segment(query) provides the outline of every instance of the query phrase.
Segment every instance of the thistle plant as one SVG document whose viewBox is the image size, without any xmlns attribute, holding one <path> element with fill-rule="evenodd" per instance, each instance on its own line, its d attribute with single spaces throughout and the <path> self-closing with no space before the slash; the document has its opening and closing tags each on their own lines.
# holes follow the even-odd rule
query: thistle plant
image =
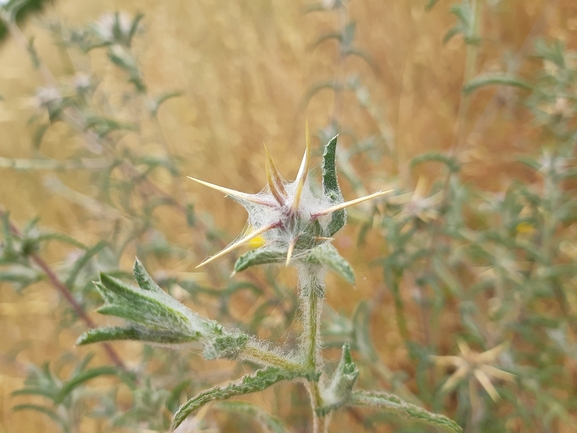
<svg viewBox="0 0 577 433">
<path fill-rule="evenodd" d="M 337 181 L 335 161 L 337 137 L 332 138 L 325 147 L 322 166 L 322 184 L 319 192 L 315 192 L 308 177 L 311 153 L 307 127 L 306 149 L 296 179 L 289 183 L 280 176 L 267 150 L 266 155 L 267 186 L 259 194 L 248 194 L 190 178 L 202 184 L 224 193 L 244 206 L 249 213 L 248 230 L 230 245 L 200 264 L 206 264 L 260 236 L 263 245 L 240 256 L 234 267 L 235 273 L 260 264 L 282 263 L 296 268 L 298 272 L 301 317 L 303 329 L 299 347 L 294 350 L 273 347 L 266 342 L 239 330 L 227 328 L 190 310 L 164 292 L 152 279 L 137 259 L 133 272 L 140 288 L 132 287 L 103 273 L 96 285 L 105 302 L 99 313 L 120 317 L 128 321 L 128 326 L 100 328 L 88 331 L 79 338 L 78 345 L 98 342 L 129 339 L 164 345 L 202 347 L 205 359 L 226 359 L 252 362 L 259 367 L 254 373 L 242 377 L 235 382 L 203 391 L 183 404 L 174 415 L 171 429 L 175 429 L 192 413 L 208 403 L 264 390 L 278 382 L 296 380 L 303 381 L 309 393 L 312 407 L 314 432 L 328 431 L 331 412 L 345 406 L 370 406 L 394 412 L 412 419 L 458 432 L 461 428 L 447 417 L 431 413 L 392 394 L 354 389 L 359 372 L 347 343 L 343 344 L 340 362 L 333 372 L 325 371 L 320 334 L 320 317 L 325 295 L 324 275 L 326 268 L 335 271 L 352 283 L 355 279 L 350 265 L 331 244 L 333 237 L 346 224 L 346 208 L 364 201 L 374 199 L 387 193 L 383 191 L 345 202 Z"/>
</svg>

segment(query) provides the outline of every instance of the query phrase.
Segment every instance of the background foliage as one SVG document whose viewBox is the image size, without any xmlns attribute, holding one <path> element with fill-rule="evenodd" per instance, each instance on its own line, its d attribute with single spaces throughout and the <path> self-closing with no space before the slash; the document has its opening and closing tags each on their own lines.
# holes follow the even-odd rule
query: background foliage
<svg viewBox="0 0 577 433">
<path fill-rule="evenodd" d="M 368 389 L 373 384 L 452 417 L 469 431 L 564 432 L 575 431 L 576 242 L 574 188 L 577 5 L 571 0 L 371 1 L 309 3 L 258 1 L 93 2 L 60 0 L 26 21 L 22 38 L 10 37 L 0 47 L 0 199 L 3 221 L 0 297 L 0 379 L 1 431 L 108 431 L 112 428 L 162 431 L 185 396 L 240 376 L 239 368 L 227 361 L 204 362 L 197 354 L 116 342 L 112 348 L 131 373 L 120 371 L 102 347 L 75 348 L 74 341 L 86 329 L 40 265 L 45 263 L 93 321 L 92 311 L 102 303 L 91 284 L 100 270 L 126 277 L 137 254 L 164 289 L 205 315 L 267 338 L 293 344 L 297 328 L 294 277 L 279 267 L 229 278 L 233 257 L 197 271 L 194 267 L 241 232 L 244 215 L 237 205 L 183 180 L 185 174 L 254 193 L 265 184 L 262 142 L 266 142 L 282 173 L 295 173 L 304 141 L 305 117 L 316 135 L 316 150 L 336 131 L 341 132 L 339 162 L 345 199 L 393 187 L 394 197 L 350 213 L 349 224 L 334 244 L 352 264 L 357 276 L 354 290 L 341 278 L 329 276 L 324 340 L 337 365 L 341 343 L 349 340 L 360 368 L 359 382 Z M 307 394 L 297 386 L 280 386 L 250 400 L 286 421 L 294 432 L 309 429 Z M 367 410 L 354 409 L 338 415 L 339 431 L 422 431 L 422 427 Z M 227 403 L 197 414 L 199 429 L 235 431 L 238 407 Z M 122 50 L 103 44 L 102 14 L 120 10 L 132 20 L 142 14 L 134 33 L 113 34 Z M 274 431 L 278 419 L 257 412 L 252 417 Z"/>
</svg>

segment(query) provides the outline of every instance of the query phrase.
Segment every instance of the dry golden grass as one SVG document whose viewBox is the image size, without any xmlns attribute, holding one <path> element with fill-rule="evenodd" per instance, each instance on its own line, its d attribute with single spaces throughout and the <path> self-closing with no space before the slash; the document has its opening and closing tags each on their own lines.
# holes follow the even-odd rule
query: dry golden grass
<svg viewBox="0 0 577 433">
<path fill-rule="evenodd" d="M 303 14 L 302 2 L 250 0 L 219 2 L 207 0 L 125 1 L 60 0 L 38 20 L 57 17 L 71 24 L 83 24 L 109 11 L 145 12 L 144 32 L 136 41 L 145 76 L 153 94 L 174 89 L 184 90 L 184 96 L 166 103 L 159 115 L 171 152 L 185 159 L 184 172 L 215 183 L 255 192 L 265 184 L 262 143 L 266 141 L 282 173 L 290 178 L 295 174 L 304 144 L 305 117 L 313 129 L 325 126 L 333 111 L 334 93 L 321 91 L 303 110 L 303 95 L 314 82 L 335 76 L 336 46 L 330 42 L 311 51 L 310 43 L 337 24 L 332 14 Z M 426 150 L 448 150 L 454 142 L 464 69 L 464 45 L 459 37 L 444 46 L 440 41 L 454 20 L 448 13 L 448 1 L 441 1 L 430 14 L 423 10 L 424 0 L 370 1 L 354 0 L 349 13 L 357 21 L 358 45 L 373 56 L 377 71 L 356 59 L 348 60 L 340 74 L 361 74 L 384 120 L 380 125 L 349 96 L 344 99 L 339 121 L 364 135 L 383 127 L 391 129 L 400 164 L 381 166 L 360 157 L 352 162 L 367 178 L 385 181 L 398 169 L 408 185 L 414 182 L 405 169 L 411 157 Z M 53 310 L 57 295 L 48 284 L 37 284 L 19 297 L 7 284 L 0 286 L 0 346 L 3 354 L 18 350 L 18 364 L 0 361 L 0 433 L 55 431 L 51 423 L 35 413 L 11 413 L 10 392 L 21 386 L 25 363 L 41 363 L 70 348 L 78 333 L 73 329 L 55 339 L 59 312 Z M 465 127 L 464 172 L 471 180 L 493 190 L 502 190 L 513 178 L 525 174 L 511 169 L 511 155 L 515 150 L 536 147 L 535 133 L 522 109 L 507 106 L 506 93 L 487 90 L 474 94 Z M 522 71 L 530 71 L 534 66 L 524 60 L 536 35 L 562 38 L 570 48 L 577 49 L 577 4 L 572 0 L 508 0 L 494 11 L 487 11 L 482 27 L 486 41 L 480 49 L 478 71 L 500 70 L 504 50 L 518 57 Z M 92 243 L 99 236 L 85 223 L 87 210 L 43 188 L 45 174 L 0 169 L 0 202 L 18 223 L 39 215 L 43 226 L 66 233 Z M 0 155 L 6 157 L 31 157 L 31 131 L 26 123 L 32 112 L 29 100 L 41 82 L 27 56 L 12 40 L 0 46 L 0 122 Z M 373 296 L 382 284 L 380 274 L 365 264 L 382 250 L 380 239 L 371 238 L 361 252 L 354 252 L 355 227 L 349 227 L 336 243 L 357 270 L 357 291 L 330 289 L 327 300 L 334 306 L 346 310 L 363 296 Z M 185 193 L 200 211 L 213 214 L 216 227 L 226 227 L 231 236 L 241 230 L 245 214 L 235 203 L 184 181 Z M 376 344 L 392 368 L 407 367 L 405 349 L 393 323 L 393 305 L 386 297 L 374 319 L 379 338 Z M 46 33 L 32 21 L 25 27 L 26 36 L 34 36 L 41 57 L 57 77 L 67 73 L 66 65 Z M 44 153 L 56 157 L 68 156 L 79 143 L 69 137 L 65 128 L 57 126 L 48 133 L 43 144 Z M 181 217 L 168 211 L 162 214 L 165 236 L 178 241 L 187 230 Z M 154 125 L 144 124 L 145 150 L 162 154 Z M 69 173 L 56 175 L 64 182 L 89 192 L 88 176 Z M 102 76 L 114 77 L 120 74 L 101 57 L 93 55 L 94 70 Z M 192 272 L 196 260 L 174 264 L 177 271 Z M 431 180 L 439 173 L 430 170 L 420 174 Z M 377 181 L 364 187 L 371 191 L 383 187 Z M 138 353 L 136 345 L 125 345 L 128 354 Z M 135 145 L 129 135 L 121 145 Z M 46 257 L 57 257 L 58 250 L 49 250 Z M 449 316 L 444 319 L 449 328 L 455 320 Z M 355 193 L 345 184 L 345 197 Z M 335 278 L 333 287 L 347 287 Z M 169 190 L 168 179 L 158 179 Z M 100 431 L 96 424 L 85 431 Z"/>
</svg>

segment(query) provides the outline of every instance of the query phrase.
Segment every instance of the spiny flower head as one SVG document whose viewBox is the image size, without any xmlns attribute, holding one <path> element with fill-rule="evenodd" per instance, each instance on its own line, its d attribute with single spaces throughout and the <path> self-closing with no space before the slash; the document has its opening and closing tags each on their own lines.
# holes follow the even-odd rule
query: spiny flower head
<svg viewBox="0 0 577 433">
<path fill-rule="evenodd" d="M 348 202 L 344 202 L 337 180 L 335 162 L 337 138 L 336 136 L 327 143 L 323 157 L 321 194 L 315 193 L 311 187 L 308 177 L 311 150 L 307 125 L 306 149 L 296 179 L 292 182 L 285 181 L 280 175 L 265 146 L 266 157 L 267 185 L 259 194 L 250 194 L 219 186 L 190 177 L 190 179 L 226 194 L 245 207 L 249 215 L 247 230 L 235 241 L 220 252 L 204 261 L 200 267 L 257 238 L 264 238 L 264 244 L 260 248 L 250 251 L 239 258 L 235 266 L 236 272 L 258 264 L 283 262 L 287 265 L 293 261 L 309 259 L 323 262 L 322 256 L 327 256 L 327 247 L 321 248 L 330 243 L 333 235 L 345 225 L 347 207 L 375 198 L 387 192 L 379 192 Z"/>
</svg>

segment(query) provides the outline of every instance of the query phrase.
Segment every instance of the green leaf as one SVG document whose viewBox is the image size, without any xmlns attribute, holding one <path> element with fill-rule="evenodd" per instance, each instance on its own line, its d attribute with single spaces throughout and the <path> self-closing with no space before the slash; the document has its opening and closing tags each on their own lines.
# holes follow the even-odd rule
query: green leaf
<svg viewBox="0 0 577 433">
<path fill-rule="evenodd" d="M 306 259 L 318 262 L 332 270 L 347 280 L 349 283 L 354 284 L 355 278 L 351 265 L 341 256 L 333 245 L 329 243 L 325 243 L 312 249 Z"/>
<path fill-rule="evenodd" d="M 164 331 L 156 330 L 152 331 L 140 326 L 131 326 L 129 327 L 103 327 L 89 330 L 81 335 L 76 342 L 76 345 L 85 345 L 99 342 L 125 340 L 138 341 L 160 344 L 182 344 L 200 341 L 201 333 L 192 333 L 184 334 L 172 331 Z"/>
<path fill-rule="evenodd" d="M 128 46 L 131 46 L 132 40 L 138 28 L 140 21 L 144 18 L 143 14 L 140 13 L 136 15 L 131 24 L 131 27 L 127 35 L 127 42 Z"/>
<path fill-rule="evenodd" d="M 165 293 L 156 283 L 150 276 L 138 258 L 137 257 L 133 266 L 133 273 L 137 282 L 141 289 L 163 294 Z"/>
<path fill-rule="evenodd" d="M 330 412 L 346 404 L 349 400 L 355 383 L 359 375 L 359 371 L 352 358 L 349 344 L 345 343 L 342 348 L 342 353 L 341 358 L 330 384 L 323 392 L 323 398 L 325 406 L 315 409 L 318 415 L 325 416 Z"/>
<path fill-rule="evenodd" d="M 333 81 L 323 82 L 317 83 L 310 87 L 307 91 L 304 96 L 301 104 L 303 108 L 306 108 L 310 100 L 315 95 L 319 92 L 326 89 L 332 89 L 336 93 L 337 93 L 344 89 L 341 83 Z"/>
<path fill-rule="evenodd" d="M 455 422 L 449 418 L 443 415 L 432 413 L 418 406 L 403 400 L 395 395 L 384 392 L 374 391 L 354 391 L 349 404 L 354 405 L 378 408 L 418 422 L 442 428 L 455 433 L 459 433 L 463 431 L 461 427 Z"/>
<path fill-rule="evenodd" d="M 43 138 L 45 134 L 50 126 L 49 124 L 41 124 L 35 129 L 33 139 L 33 146 L 36 150 L 40 149 Z"/>
<path fill-rule="evenodd" d="M 310 48 L 313 49 L 317 47 L 324 42 L 333 39 L 337 40 L 340 43 L 342 43 L 343 37 L 341 33 L 337 32 L 329 32 L 331 33 L 324 34 L 319 37 L 316 41 L 311 44 Z"/>
<path fill-rule="evenodd" d="M 432 161 L 443 163 L 448 169 L 452 173 L 457 173 L 460 169 L 460 164 L 456 159 L 449 156 L 443 153 L 442 152 L 431 152 L 426 152 L 417 156 L 412 159 L 410 164 L 411 168 L 412 168 L 422 163 Z"/>
<path fill-rule="evenodd" d="M 356 346 L 361 354 L 368 360 L 375 363 L 378 359 L 378 355 L 375 351 L 370 333 L 370 308 L 367 300 L 363 299 L 357 305 L 352 318 L 355 340 Z"/>
<path fill-rule="evenodd" d="M 120 317 L 136 323 L 142 324 L 153 329 L 182 332 L 190 331 L 190 326 L 188 318 L 185 312 L 185 307 L 165 293 L 153 292 L 132 287 L 102 272 L 100 276 L 101 282 L 95 283 L 98 290 L 107 304 L 98 309 L 98 313 Z"/>
<path fill-rule="evenodd" d="M 27 388 L 23 388 L 15 391 L 10 394 L 12 398 L 13 397 L 25 395 L 33 395 L 45 397 L 51 400 L 54 400 L 55 394 L 53 389 L 48 389 L 40 387 L 29 387 Z"/>
<path fill-rule="evenodd" d="M 132 287 L 106 274 L 100 274 L 101 281 L 94 283 L 106 303 L 97 312 L 122 318 L 131 322 L 128 327 L 119 327 L 92 329 L 81 336 L 76 343 L 80 345 L 111 340 L 138 340 L 167 345 L 189 343 L 199 341 L 204 347 L 203 355 L 208 359 L 235 359 L 249 340 L 249 336 L 235 329 L 226 329 L 218 323 L 201 316 L 187 308 L 158 287 L 138 260 L 134 267 L 135 276 L 141 286 L 140 288 Z"/>
<path fill-rule="evenodd" d="M 531 84 L 516 77 L 511 75 L 501 74 L 484 74 L 473 79 L 463 86 L 462 92 L 469 93 L 485 86 L 500 85 L 512 86 L 528 90 L 532 90 L 533 88 Z"/>
<path fill-rule="evenodd" d="M 22 404 L 16 406 L 12 408 L 13 411 L 32 410 L 46 415 L 61 426 L 64 432 L 68 432 L 70 431 L 66 423 L 57 412 L 48 407 L 34 404 Z"/>
<path fill-rule="evenodd" d="M 286 261 L 286 252 L 264 248 L 257 248 L 259 249 L 252 250 L 240 256 L 237 260 L 234 266 L 234 272 L 240 272 L 245 270 L 250 267 L 264 264 L 283 263 Z"/>
<path fill-rule="evenodd" d="M 440 0 L 429 0 L 425 8 L 426 11 L 430 11 L 436 4 Z"/>
<path fill-rule="evenodd" d="M 258 370 L 251 375 L 246 375 L 237 381 L 226 386 L 218 386 L 202 392 L 189 400 L 175 413 L 171 428 L 174 430 L 193 412 L 210 402 L 217 400 L 224 400 L 235 396 L 247 394 L 263 390 L 281 381 L 294 379 L 307 376 L 301 371 L 293 371 L 280 369 L 276 367 L 269 367 Z"/>
<path fill-rule="evenodd" d="M 343 203 L 344 199 L 338 183 L 336 168 L 336 148 L 338 135 L 332 138 L 326 145 L 324 150 L 322 166 L 322 182 L 323 194 L 331 200 L 335 204 Z M 327 236 L 332 236 L 346 224 L 346 212 L 344 209 L 331 213 L 331 221 L 330 221 L 327 228 Z"/>
<path fill-rule="evenodd" d="M 215 408 L 232 412 L 240 413 L 248 415 L 256 421 L 267 431 L 273 433 L 287 433 L 288 431 L 280 419 L 273 416 L 257 405 L 246 402 L 238 402 L 222 402 L 215 405 Z"/>
<path fill-rule="evenodd" d="M 126 372 L 119 370 L 117 367 L 107 366 L 102 367 L 98 367 L 83 371 L 76 375 L 69 381 L 65 383 L 59 393 L 54 400 L 54 404 L 59 405 L 78 387 L 88 381 L 104 375 L 111 375 L 119 377 L 133 389 L 135 386 L 134 378 Z"/>
<path fill-rule="evenodd" d="M 108 245 L 105 241 L 101 241 L 94 246 L 85 251 L 84 255 L 75 262 L 70 272 L 65 284 L 68 288 L 72 288 L 77 277 L 80 272 L 88 263 L 91 259 L 103 249 Z"/>
<path fill-rule="evenodd" d="M 34 238 L 34 242 L 42 242 L 51 240 L 55 240 L 75 246 L 82 249 L 88 248 L 82 243 L 68 235 L 61 233 L 42 233 Z"/>
</svg>

